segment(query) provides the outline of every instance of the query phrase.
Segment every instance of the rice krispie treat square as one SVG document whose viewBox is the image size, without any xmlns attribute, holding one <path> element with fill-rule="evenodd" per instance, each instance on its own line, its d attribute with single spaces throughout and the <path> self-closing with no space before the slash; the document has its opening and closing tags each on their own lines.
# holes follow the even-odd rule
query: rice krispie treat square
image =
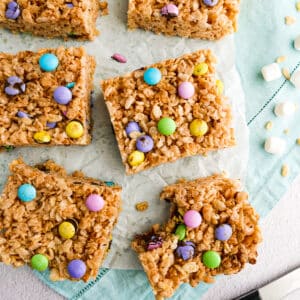
<svg viewBox="0 0 300 300">
<path fill-rule="evenodd" d="M 140 28 L 152 31 L 158 34 L 162 33 L 167 35 L 214 40 L 219 39 L 237 30 L 237 19 L 239 11 L 240 0 L 176 0 L 172 1 L 164 0 L 129 0 L 128 17 L 128 25 L 129 29 L 133 29 Z"/>
<path fill-rule="evenodd" d="M 90 99 L 93 84 L 93 77 L 95 66 L 95 61 L 93 57 L 88 55 L 84 48 L 66 48 L 60 47 L 56 49 L 42 49 L 37 52 L 26 51 L 15 54 L 0 53 L 0 146 L 18 146 L 61 145 L 87 145 L 91 141 Z"/>
<path fill-rule="evenodd" d="M 104 98 L 108 108 L 121 155 L 127 174 L 132 174 L 167 162 L 171 162 L 183 157 L 206 153 L 235 145 L 234 132 L 231 123 L 232 119 L 230 106 L 222 94 L 223 86 L 222 82 L 216 79 L 214 65 L 215 59 L 210 50 L 200 50 L 191 54 L 187 54 L 175 59 L 171 59 L 136 70 L 121 77 L 105 80 L 101 82 Z"/>
<path fill-rule="evenodd" d="M 72 175 L 67 175 L 64 169 L 51 161 L 32 167 L 25 164 L 21 159 L 13 161 L 10 166 L 11 173 L 0 197 L 0 261 L 17 267 L 30 263 L 33 268 L 39 271 L 44 271 L 49 265 L 50 271 L 50 278 L 54 281 L 58 280 L 69 279 L 73 280 L 80 279 L 87 281 L 91 278 L 95 278 L 109 250 L 112 238 L 112 231 L 119 214 L 121 202 L 120 195 L 122 189 L 118 186 L 108 187 L 104 182 L 90 178 L 86 178 L 82 173 L 76 172 Z"/>
<path fill-rule="evenodd" d="M 93 40 L 99 33 L 96 27 L 96 20 L 99 14 L 99 9 L 107 9 L 107 2 L 99 2 L 99 0 L 42 0 L 2 0 L 0 4 L 0 26 L 11 30 L 14 32 L 25 32 L 40 36 L 53 38 L 52 37 L 76 38 Z"/>
<path fill-rule="evenodd" d="M 247 200 L 248 196 L 246 192 L 241 191 L 239 182 L 226 178 L 222 175 L 215 175 L 210 177 L 189 181 L 182 180 L 176 184 L 165 187 L 161 195 L 161 199 L 171 202 L 171 209 L 170 218 L 164 226 L 154 225 L 150 232 L 137 236 L 132 243 L 132 247 L 136 251 L 153 289 L 156 299 L 170 298 L 181 283 L 188 283 L 194 287 L 203 281 L 207 283 L 213 282 L 213 277 L 219 274 L 233 274 L 239 272 L 246 263 L 255 264 L 257 256 L 257 244 L 262 241 L 258 222 L 259 217 Z"/>
</svg>

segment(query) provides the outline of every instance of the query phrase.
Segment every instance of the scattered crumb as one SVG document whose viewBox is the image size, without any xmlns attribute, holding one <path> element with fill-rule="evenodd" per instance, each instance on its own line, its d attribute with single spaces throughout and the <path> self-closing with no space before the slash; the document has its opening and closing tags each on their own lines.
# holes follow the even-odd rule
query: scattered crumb
<svg viewBox="0 0 300 300">
<path fill-rule="evenodd" d="M 300 1 L 296 2 L 296 7 L 297 11 L 300 11 Z"/>
<path fill-rule="evenodd" d="M 283 134 L 287 134 L 285 135 L 289 134 L 290 130 L 288 128 L 283 131 L 285 133 Z"/>
<path fill-rule="evenodd" d="M 287 25 L 291 25 L 295 23 L 296 22 L 296 18 L 292 16 L 286 16 L 285 19 L 285 24 Z"/>
<path fill-rule="evenodd" d="M 284 164 L 281 169 L 281 175 L 282 177 L 286 177 L 288 174 L 288 170 L 289 172 L 288 166 Z"/>
<path fill-rule="evenodd" d="M 282 73 L 284 77 L 288 80 L 289 80 L 291 76 L 289 70 L 286 68 L 282 68 Z"/>
<path fill-rule="evenodd" d="M 273 123 L 270 121 L 268 121 L 265 125 L 265 129 L 267 130 L 271 130 L 273 126 Z"/>
<path fill-rule="evenodd" d="M 107 15 L 109 14 L 108 3 L 105 1 L 99 3 L 101 14 L 103 16 Z"/>
<path fill-rule="evenodd" d="M 300 139 L 299 137 L 296 141 L 297 144 L 300 145 Z"/>
<path fill-rule="evenodd" d="M 276 63 L 281 63 L 285 61 L 286 60 L 286 56 L 280 56 L 276 59 Z"/>
<path fill-rule="evenodd" d="M 136 203 L 135 207 L 137 211 L 144 211 L 148 209 L 149 205 L 150 204 L 146 201 L 144 201 L 142 202 Z"/>
</svg>

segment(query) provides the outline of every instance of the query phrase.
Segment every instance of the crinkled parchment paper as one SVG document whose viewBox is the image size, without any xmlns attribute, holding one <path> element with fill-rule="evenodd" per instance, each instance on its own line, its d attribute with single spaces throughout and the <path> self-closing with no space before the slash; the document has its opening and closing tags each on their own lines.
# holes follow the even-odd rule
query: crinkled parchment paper
<svg viewBox="0 0 300 300">
<path fill-rule="evenodd" d="M 17 149 L 9 153 L 0 153 L 0 184 L 2 188 L 8 174 L 8 164 L 15 158 L 22 156 L 28 164 L 34 164 L 48 159 L 52 159 L 66 167 L 71 172 L 80 168 L 87 176 L 114 181 L 123 186 L 123 209 L 113 235 L 113 242 L 111 250 L 105 262 L 105 266 L 113 268 L 128 269 L 136 269 L 140 268 L 136 255 L 130 249 L 130 241 L 134 235 L 148 229 L 152 224 L 166 220 L 168 212 L 168 205 L 159 199 L 159 194 L 165 185 L 173 183 L 180 178 L 192 179 L 218 172 L 226 171 L 231 177 L 243 180 L 245 174 L 248 156 L 248 133 L 244 115 L 245 101 L 239 77 L 234 64 L 234 41 L 232 35 L 218 42 L 209 42 L 161 36 L 139 30 L 132 32 L 127 32 L 126 19 L 127 1 L 121 0 L 109 0 L 110 15 L 98 19 L 98 27 L 101 31 L 101 35 L 93 42 L 63 41 L 59 39 L 48 40 L 28 35 L 15 35 L 3 30 L 0 31 L 0 51 L 13 53 L 20 50 L 35 50 L 48 47 L 84 45 L 87 49 L 88 53 L 95 56 L 97 61 L 97 67 L 95 77 L 95 88 L 93 113 L 94 125 L 92 144 L 86 147 L 57 147 L 25 148 Z M 120 75 L 146 65 L 169 58 L 174 57 L 197 50 L 202 48 L 211 48 L 218 59 L 217 69 L 219 77 L 225 84 L 225 92 L 233 105 L 234 124 L 237 142 L 237 146 L 232 148 L 212 153 L 205 157 L 200 156 L 182 159 L 133 176 L 126 176 L 115 139 L 112 131 L 108 114 L 99 86 L 99 80 Z M 128 58 L 128 64 L 121 64 L 114 61 L 109 57 L 115 52 L 120 52 Z M 146 200 L 150 204 L 148 210 L 141 212 L 136 212 L 135 203 Z"/>
</svg>

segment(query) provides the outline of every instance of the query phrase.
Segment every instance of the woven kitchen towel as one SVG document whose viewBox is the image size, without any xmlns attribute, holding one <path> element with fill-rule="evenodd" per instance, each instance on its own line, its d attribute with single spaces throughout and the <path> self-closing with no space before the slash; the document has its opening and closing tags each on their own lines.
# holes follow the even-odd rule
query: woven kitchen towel
<svg viewBox="0 0 300 300">
<path fill-rule="evenodd" d="M 260 70 L 263 65 L 271 63 L 279 56 L 286 55 L 288 59 L 282 65 L 291 71 L 299 67 L 300 53 L 293 49 L 291 41 L 299 34 L 297 24 L 289 26 L 284 24 L 284 16 L 295 16 L 300 24 L 300 15 L 296 10 L 294 1 L 275 0 L 271 1 L 257 0 L 243 0 L 239 31 L 236 36 L 237 65 L 240 72 L 247 102 L 247 118 L 250 131 L 250 157 L 247 184 L 247 188 L 251 196 L 251 201 L 259 213 L 264 216 L 271 210 L 281 197 L 300 170 L 300 146 L 295 143 L 296 138 L 300 136 L 299 118 L 300 116 L 299 109 L 295 116 L 286 120 L 277 118 L 273 114 L 274 103 L 289 100 L 297 103 L 299 94 L 290 84 L 282 78 L 268 84 L 261 78 Z M 142 271 L 126 271 L 102 269 L 96 280 L 86 284 L 81 282 L 77 283 L 64 282 L 54 283 L 48 280 L 48 274 L 37 274 L 39 278 L 59 293 L 69 299 L 134 300 L 147 300 L 154 299 L 152 292 L 145 275 Z M 273 156 L 264 152 L 263 143 L 266 137 L 272 135 L 284 137 L 288 145 L 286 153 L 281 156 Z M 204 292 L 208 289 L 210 285 L 202 284 L 193 289 L 184 283 L 172 299 L 199 299 Z M 289 165 L 289 175 L 283 178 L 279 172 L 283 164 Z M 271 131 L 265 131 L 264 126 L 267 121 L 273 121 L 273 127 Z M 288 134 L 283 133 L 285 129 L 290 129 Z"/>
</svg>

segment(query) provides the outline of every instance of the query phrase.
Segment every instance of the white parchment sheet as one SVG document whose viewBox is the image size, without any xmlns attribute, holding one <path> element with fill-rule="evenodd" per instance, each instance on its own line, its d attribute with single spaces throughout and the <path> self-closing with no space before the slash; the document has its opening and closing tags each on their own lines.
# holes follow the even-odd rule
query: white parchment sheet
<svg viewBox="0 0 300 300">
<path fill-rule="evenodd" d="M 0 153 L 0 187 L 2 188 L 8 174 L 8 163 L 21 155 L 28 164 L 34 164 L 51 158 L 71 172 L 80 168 L 88 176 L 106 180 L 112 180 L 123 186 L 123 208 L 117 225 L 113 234 L 113 244 L 104 266 L 113 268 L 126 269 L 140 269 L 136 254 L 130 249 L 130 242 L 133 236 L 146 230 L 153 224 L 166 220 L 168 213 L 168 205 L 159 200 L 159 194 L 165 185 L 173 183 L 180 178 L 192 179 L 218 172 L 226 171 L 233 178 L 244 179 L 248 157 L 248 132 L 244 115 L 245 100 L 240 81 L 234 62 L 235 57 L 233 35 L 217 42 L 210 42 L 162 36 L 140 30 L 132 32 L 127 31 L 126 21 L 127 1 L 121 0 L 109 0 L 110 15 L 98 19 L 98 27 L 101 31 L 101 35 L 92 42 L 65 41 L 58 39 L 48 40 L 28 35 L 17 35 L 1 30 L 0 35 L 0 51 L 14 53 L 20 50 L 35 50 L 48 47 L 84 45 L 89 54 L 96 56 L 97 64 L 95 76 L 95 86 L 93 114 L 94 126 L 92 144 L 86 147 L 20 148 L 8 153 Z M 115 139 L 112 131 L 108 114 L 99 86 L 99 80 L 113 77 L 165 59 L 176 57 L 202 48 L 211 48 L 218 59 L 217 71 L 219 76 L 225 85 L 225 92 L 233 105 L 234 124 L 238 146 L 210 154 L 206 157 L 194 157 L 182 159 L 133 176 L 126 176 Z M 115 51 L 124 55 L 129 59 L 126 64 L 117 63 L 110 58 Z M 149 201 L 150 207 L 144 212 L 137 212 L 134 204 L 141 201 Z"/>
</svg>

